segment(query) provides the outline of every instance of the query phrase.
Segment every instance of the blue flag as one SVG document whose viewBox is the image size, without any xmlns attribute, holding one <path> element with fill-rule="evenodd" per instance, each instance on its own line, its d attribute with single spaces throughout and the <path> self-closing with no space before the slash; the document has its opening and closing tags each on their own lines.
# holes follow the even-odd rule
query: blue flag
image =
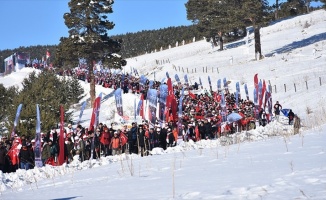
<svg viewBox="0 0 326 200">
<path fill-rule="evenodd" d="M 39 106 L 37 103 L 36 108 L 36 134 L 34 147 L 35 165 L 37 167 L 42 167 L 43 165 L 43 163 L 41 159 L 41 126 L 41 122 L 40 115 Z"/>
<path fill-rule="evenodd" d="M 77 123 L 77 126 L 80 122 L 83 114 L 83 112 L 86 106 L 86 101 L 84 101 L 81 108 L 79 116 Z"/>
<path fill-rule="evenodd" d="M 18 119 L 19 119 L 22 107 L 23 104 L 20 104 L 17 108 L 16 114 L 14 122 L 14 126 L 11 134 L 11 138 L 15 138 L 14 137 L 16 131 L 16 128 L 18 123 Z"/>
<path fill-rule="evenodd" d="M 121 88 L 119 88 L 114 92 L 115 96 L 116 107 L 117 109 L 118 115 L 122 117 L 123 115 L 123 111 L 122 96 L 122 92 Z"/>
<path fill-rule="evenodd" d="M 247 100 L 249 100 L 249 94 L 247 84 L 245 84 L 244 87 L 245 87 L 245 91 Z"/>
</svg>

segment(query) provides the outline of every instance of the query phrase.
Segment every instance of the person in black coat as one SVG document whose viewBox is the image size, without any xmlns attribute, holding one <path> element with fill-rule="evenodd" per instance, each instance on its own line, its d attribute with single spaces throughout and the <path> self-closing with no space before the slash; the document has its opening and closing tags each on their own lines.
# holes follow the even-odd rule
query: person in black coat
<svg viewBox="0 0 326 200">
<path fill-rule="evenodd" d="M 205 127 L 203 122 L 201 121 L 200 120 L 198 128 L 201 139 L 206 139 L 205 132 Z"/>
<path fill-rule="evenodd" d="M 289 124 L 290 125 L 294 124 L 293 123 L 294 118 L 295 114 L 293 113 L 292 109 L 290 109 L 288 114 Z"/>
<path fill-rule="evenodd" d="M 6 157 L 7 151 L 3 143 L 4 142 L 0 142 L 0 170 L 4 173 L 6 172 L 5 168 L 6 164 Z"/>
<path fill-rule="evenodd" d="M 173 146 L 175 139 L 173 134 L 171 128 L 169 128 L 167 129 L 168 139 L 168 147 L 173 147 Z"/>
<path fill-rule="evenodd" d="M 146 139 L 145 132 L 143 129 L 143 127 L 139 127 L 138 134 L 137 133 L 138 144 L 138 148 L 140 148 L 140 151 L 142 158 L 144 154 L 144 152 L 146 156 L 147 154 L 145 147 L 146 143 L 145 144 Z"/>
<path fill-rule="evenodd" d="M 167 147 L 167 140 L 166 142 L 167 136 L 167 130 L 166 128 L 162 128 L 159 135 L 160 145 L 160 147 L 164 149 L 165 151 Z"/>
<path fill-rule="evenodd" d="M 134 122 L 132 123 L 132 127 L 128 133 L 128 138 L 129 150 L 129 154 L 136 153 L 137 153 L 137 149 L 136 145 L 137 141 L 137 136 L 138 128 L 136 123 Z M 142 128 L 142 124 L 141 126 L 140 124 L 139 129 Z"/>
<path fill-rule="evenodd" d="M 208 139 L 212 139 L 213 137 L 212 124 L 209 122 L 208 121 L 206 118 L 204 122 L 205 132 L 205 137 Z"/>
<path fill-rule="evenodd" d="M 20 149 L 18 157 L 19 157 L 20 163 L 20 168 L 22 169 L 26 169 L 26 170 L 30 169 L 33 164 L 33 162 L 34 158 L 33 160 L 34 155 L 30 148 L 27 147 L 26 142 L 23 142 L 22 145 L 21 149 Z"/>
</svg>

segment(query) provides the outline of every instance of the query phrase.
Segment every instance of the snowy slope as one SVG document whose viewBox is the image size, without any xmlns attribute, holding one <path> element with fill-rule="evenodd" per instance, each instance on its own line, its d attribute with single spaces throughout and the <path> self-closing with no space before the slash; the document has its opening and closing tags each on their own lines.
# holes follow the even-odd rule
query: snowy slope
<svg viewBox="0 0 326 200">
<path fill-rule="evenodd" d="M 281 117 L 281 123 L 273 122 L 268 125 L 249 132 L 236 134 L 233 139 L 235 144 L 223 146 L 221 141 L 217 140 L 186 144 L 164 151 L 157 149 L 153 156 L 143 157 L 124 155 L 117 157 L 107 157 L 97 161 L 71 164 L 59 167 L 48 166 L 27 171 L 21 170 L 11 174 L 0 174 L 2 182 L 0 181 L 1 199 L 202 199 L 326 199 L 326 134 L 325 121 L 326 107 L 325 103 L 326 93 L 326 11 L 320 10 L 309 14 L 277 22 L 261 30 L 261 41 L 264 60 L 255 61 L 253 35 L 249 35 L 250 43 L 235 47 L 239 41 L 232 44 L 226 44 L 226 50 L 221 52 L 211 48 L 210 44 L 202 40 L 189 44 L 128 59 L 128 64 L 123 70 L 127 72 L 133 67 L 150 79 L 154 79 L 154 70 L 156 80 L 162 80 L 167 70 L 172 78 L 177 73 L 182 81 L 186 73 L 192 84 L 201 78 L 205 87 L 208 87 L 208 76 L 212 79 L 213 91 L 217 88 L 216 83 L 218 79 L 227 78 L 230 82 L 231 91 L 234 91 L 236 82 L 241 82 L 241 93 L 244 97 L 244 89 L 242 84 L 247 83 L 251 100 L 253 95 L 253 75 L 258 73 L 259 78 L 271 83 L 273 90 L 273 101 L 279 100 L 284 108 L 290 108 L 302 118 L 304 126 L 300 135 L 290 136 L 293 128 L 286 125 L 286 118 Z M 115 108 L 114 98 L 109 98 L 101 104 L 100 121 L 110 124 Z M 0 80 L 5 86 L 18 85 L 31 69 L 24 69 L 1 79 Z M 133 115 L 133 103 L 137 96 L 130 94 L 123 94 L 123 103 L 125 115 Z M 91 109 L 86 109 L 82 119 L 83 125 L 89 126 Z M 96 94 L 102 92 L 107 95 L 114 91 L 97 85 Z M 89 90 L 89 85 L 83 82 L 87 95 Z M 166 61 L 164 65 L 157 65 L 156 61 Z M 75 119 L 79 114 L 79 110 L 75 110 Z M 203 73 L 203 67 L 209 70 Z M 312 113 L 308 114 L 308 108 Z"/>
</svg>

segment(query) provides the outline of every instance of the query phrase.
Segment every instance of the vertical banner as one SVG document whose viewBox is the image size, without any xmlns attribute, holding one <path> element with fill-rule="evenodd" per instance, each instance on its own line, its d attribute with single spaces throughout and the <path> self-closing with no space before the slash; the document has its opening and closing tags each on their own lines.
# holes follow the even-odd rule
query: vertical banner
<svg viewBox="0 0 326 200">
<path fill-rule="evenodd" d="M 161 84 L 159 88 L 160 93 L 159 98 L 159 119 L 161 122 L 165 122 L 166 116 L 165 110 L 166 108 L 166 101 L 168 94 L 168 86 L 165 84 Z"/>
<path fill-rule="evenodd" d="M 201 87 L 202 90 L 203 86 L 200 76 L 199 79 L 199 84 Z"/>
<path fill-rule="evenodd" d="M 257 92 L 256 88 L 254 88 L 254 101 L 255 107 L 254 112 L 256 120 L 257 119 L 259 118 L 258 111 L 259 113 L 258 109 L 258 105 L 259 107 L 258 102 L 258 90 Z"/>
<path fill-rule="evenodd" d="M 239 99 L 241 98 L 240 95 L 240 86 L 239 82 L 236 82 L 236 104 L 238 109 L 239 107 Z"/>
<path fill-rule="evenodd" d="M 140 90 L 141 93 L 145 88 L 145 85 L 147 80 L 145 76 L 143 75 L 141 75 L 139 84 Z"/>
<path fill-rule="evenodd" d="M 254 88 L 256 89 L 257 93 L 258 96 L 258 74 L 255 74 L 254 77 Z M 259 96 L 255 97 L 258 98 L 258 97 Z"/>
<path fill-rule="evenodd" d="M 36 108 L 36 117 L 37 115 L 36 124 L 36 132 L 34 148 L 35 163 L 35 167 L 42 167 L 43 165 L 41 157 L 42 152 L 41 151 L 41 128 L 40 121 L 41 123 L 40 116 L 39 106 L 37 103 Z"/>
<path fill-rule="evenodd" d="M 78 126 L 81 120 L 83 113 L 84 110 L 86 106 L 86 101 L 84 101 L 81 108 L 78 120 L 77 121 L 77 126 Z"/>
<path fill-rule="evenodd" d="M 263 96 L 262 89 L 263 91 L 262 86 L 263 88 L 262 82 L 260 79 L 258 86 L 258 99 L 259 97 L 258 102 L 258 109 L 260 110 L 262 106 Z"/>
<path fill-rule="evenodd" d="M 175 78 L 178 84 L 181 84 L 180 78 L 179 78 L 178 74 L 175 74 Z"/>
<path fill-rule="evenodd" d="M 218 92 L 220 93 L 222 91 L 221 86 L 221 79 L 218 79 L 217 84 Z"/>
<path fill-rule="evenodd" d="M 263 80 L 262 91 L 262 96 L 264 99 L 266 90 L 266 85 L 265 80 Z M 266 98 L 265 101 L 266 103 Z M 265 109 L 265 104 L 264 107 Z"/>
<path fill-rule="evenodd" d="M 166 76 L 169 80 L 170 77 L 168 72 L 166 72 Z"/>
<path fill-rule="evenodd" d="M 177 124 L 178 128 L 178 136 L 182 136 L 183 135 L 182 132 L 183 131 L 182 128 L 182 106 L 183 98 L 185 97 L 181 96 L 179 100 L 178 111 L 178 126 Z"/>
<path fill-rule="evenodd" d="M 57 164 L 62 165 L 65 161 L 64 153 L 65 145 L 64 130 L 64 109 L 62 105 L 60 105 L 60 127 L 59 144 L 59 150 L 58 161 L 59 163 Z"/>
<path fill-rule="evenodd" d="M 155 89 L 149 89 L 148 92 L 149 109 L 149 113 L 148 111 L 149 116 L 149 120 L 153 127 L 155 125 L 156 121 L 156 116 L 157 100 L 157 90 Z"/>
<path fill-rule="evenodd" d="M 228 84 L 226 80 L 226 78 L 224 78 L 223 81 L 223 85 L 225 90 L 227 91 L 228 89 Z"/>
<path fill-rule="evenodd" d="M 96 130 L 94 128 L 98 125 L 99 119 L 100 101 L 101 103 L 101 94 L 100 96 L 96 98 L 94 102 L 92 114 L 89 128 L 90 132 L 92 130 Z M 119 87 L 120 91 L 122 90 Z"/>
<path fill-rule="evenodd" d="M 246 99 L 249 100 L 249 94 L 247 84 L 245 84 L 244 87 L 245 87 Z"/>
<path fill-rule="evenodd" d="M 14 126 L 11 133 L 11 137 L 9 138 L 14 138 L 15 132 L 16 132 L 16 128 L 18 123 L 18 119 L 19 119 L 22 107 L 22 104 L 20 104 L 17 108 L 16 114 L 14 122 Z"/>
<path fill-rule="evenodd" d="M 123 111 L 122 96 L 122 92 L 121 88 L 119 88 L 114 92 L 115 96 L 115 100 L 116 104 L 117 112 L 119 116 L 123 117 Z"/>
<path fill-rule="evenodd" d="M 137 115 L 141 116 L 143 120 L 144 118 L 144 104 L 143 100 L 144 102 L 143 94 L 141 94 L 139 103 L 138 104 L 137 111 Z"/>
<path fill-rule="evenodd" d="M 187 74 L 185 74 L 184 77 L 185 83 L 188 90 L 189 84 L 189 82 Z"/>
<path fill-rule="evenodd" d="M 227 120 L 226 105 L 225 99 L 224 92 L 221 92 L 221 109 L 222 107 L 221 112 L 222 122 L 226 122 Z"/>
<path fill-rule="evenodd" d="M 210 76 L 208 76 L 208 80 L 210 89 L 210 93 L 212 90 L 212 86 Z"/>
</svg>

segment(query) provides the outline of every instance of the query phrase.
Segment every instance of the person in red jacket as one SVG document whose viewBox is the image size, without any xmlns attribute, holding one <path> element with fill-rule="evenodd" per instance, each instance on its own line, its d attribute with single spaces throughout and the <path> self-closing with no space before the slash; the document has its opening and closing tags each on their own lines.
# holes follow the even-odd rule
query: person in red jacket
<svg viewBox="0 0 326 200">
<path fill-rule="evenodd" d="M 103 149 L 105 157 L 106 155 L 107 157 L 110 153 L 109 152 L 109 146 L 111 141 L 110 132 L 109 134 L 109 129 L 105 127 L 104 126 L 103 131 L 101 135 L 100 141 L 104 149 Z"/>
<path fill-rule="evenodd" d="M 110 144 L 110 148 L 112 149 L 112 153 L 113 157 L 115 155 L 120 155 L 121 143 L 120 136 L 119 138 L 118 133 L 116 130 L 114 133 L 114 137 L 112 138 Z"/>
</svg>

